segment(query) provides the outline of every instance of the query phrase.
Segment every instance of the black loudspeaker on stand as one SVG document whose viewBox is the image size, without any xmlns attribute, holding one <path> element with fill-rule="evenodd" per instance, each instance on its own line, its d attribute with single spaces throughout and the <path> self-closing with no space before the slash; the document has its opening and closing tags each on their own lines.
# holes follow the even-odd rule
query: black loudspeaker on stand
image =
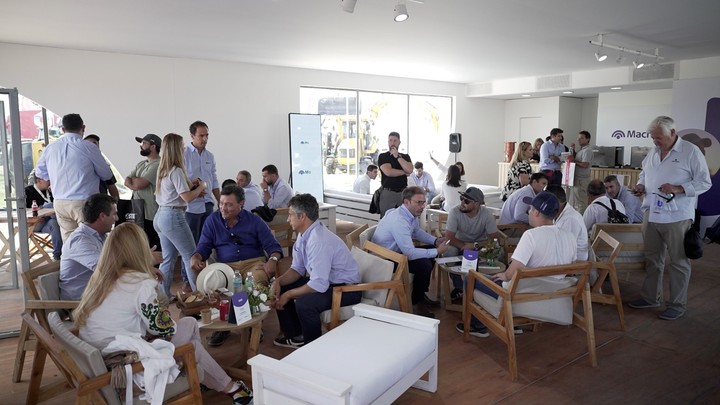
<svg viewBox="0 0 720 405">
<path fill-rule="evenodd" d="M 461 152 L 461 134 L 459 133 L 451 133 L 449 136 L 449 152 L 453 153 L 457 153 Z"/>
</svg>

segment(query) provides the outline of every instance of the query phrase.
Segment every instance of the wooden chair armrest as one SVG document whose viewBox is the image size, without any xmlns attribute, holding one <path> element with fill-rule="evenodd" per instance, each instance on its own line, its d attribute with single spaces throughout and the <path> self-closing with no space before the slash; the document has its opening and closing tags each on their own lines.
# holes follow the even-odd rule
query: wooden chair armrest
<svg viewBox="0 0 720 405">
<path fill-rule="evenodd" d="M 493 281 L 487 277 L 486 278 L 483 274 L 476 271 L 470 271 L 468 273 L 466 289 L 465 295 L 471 302 L 472 298 L 472 291 L 474 290 L 475 280 L 486 286 L 494 292 L 500 297 L 504 299 L 509 299 L 509 294 L 507 290 L 498 285 Z"/>
<path fill-rule="evenodd" d="M 355 284 L 351 285 L 339 286 L 333 288 L 333 293 L 331 311 L 331 320 L 328 329 L 334 329 L 339 323 L 339 313 L 341 306 L 342 295 L 344 292 L 361 291 L 365 291 L 379 289 L 387 289 L 396 291 L 403 288 L 403 283 L 399 280 L 396 279 L 387 281 Z"/>
<path fill-rule="evenodd" d="M 25 303 L 25 309 L 73 309 L 79 305 L 79 301 L 52 300 L 27 300 Z"/>
</svg>

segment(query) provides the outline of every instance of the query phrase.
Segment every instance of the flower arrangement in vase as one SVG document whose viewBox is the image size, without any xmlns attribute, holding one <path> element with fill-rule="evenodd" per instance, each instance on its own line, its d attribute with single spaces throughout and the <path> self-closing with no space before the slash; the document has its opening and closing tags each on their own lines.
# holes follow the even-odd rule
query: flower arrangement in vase
<svg viewBox="0 0 720 405">
<path fill-rule="evenodd" d="M 500 247 L 496 239 L 488 239 L 485 245 L 481 248 L 479 252 L 479 256 L 485 260 L 488 266 L 495 266 L 498 258 L 500 254 Z"/>
<path fill-rule="evenodd" d="M 250 288 L 248 288 L 248 300 L 253 316 L 263 312 L 271 310 L 267 302 L 275 299 L 274 294 L 269 287 L 263 284 L 259 284 L 253 281 Z"/>
</svg>

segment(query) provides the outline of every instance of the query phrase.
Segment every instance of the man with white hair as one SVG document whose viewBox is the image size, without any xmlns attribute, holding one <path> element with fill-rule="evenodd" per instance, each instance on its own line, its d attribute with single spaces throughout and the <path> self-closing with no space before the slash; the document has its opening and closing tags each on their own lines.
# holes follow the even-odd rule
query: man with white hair
<svg viewBox="0 0 720 405">
<path fill-rule="evenodd" d="M 641 298 L 629 303 L 630 307 L 639 309 L 660 307 L 662 302 L 663 280 L 666 250 L 670 260 L 669 273 L 669 298 L 666 309 L 659 315 L 660 319 L 675 320 L 683 316 L 687 308 L 687 293 L 691 272 L 691 264 L 684 251 L 684 236 L 692 224 L 698 195 L 710 189 L 712 185 L 707 164 L 700 150 L 694 145 L 680 138 L 676 133 L 673 119 L 666 116 L 659 116 L 650 123 L 648 130 L 655 146 L 642 162 L 642 170 L 634 190 L 635 194 L 646 194 L 643 203 L 645 227 L 643 231 L 646 265 L 646 277 L 641 292 Z"/>
</svg>

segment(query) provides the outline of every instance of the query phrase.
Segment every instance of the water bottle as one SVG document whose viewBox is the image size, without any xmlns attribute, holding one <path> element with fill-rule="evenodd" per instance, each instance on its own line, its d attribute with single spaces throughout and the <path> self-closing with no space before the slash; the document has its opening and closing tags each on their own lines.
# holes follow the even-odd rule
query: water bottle
<svg viewBox="0 0 720 405">
<path fill-rule="evenodd" d="M 34 217 L 38 217 L 39 207 L 36 200 L 33 200 L 31 205 L 32 215 Z"/>
<path fill-rule="evenodd" d="M 254 277 L 252 271 L 248 271 L 245 283 L 246 289 L 250 294 L 253 290 L 255 282 Z"/>
<path fill-rule="evenodd" d="M 238 271 L 240 270 L 235 270 L 232 284 L 233 286 L 233 293 L 237 293 L 241 291 L 242 291 L 243 287 L 242 274 Z"/>
</svg>

